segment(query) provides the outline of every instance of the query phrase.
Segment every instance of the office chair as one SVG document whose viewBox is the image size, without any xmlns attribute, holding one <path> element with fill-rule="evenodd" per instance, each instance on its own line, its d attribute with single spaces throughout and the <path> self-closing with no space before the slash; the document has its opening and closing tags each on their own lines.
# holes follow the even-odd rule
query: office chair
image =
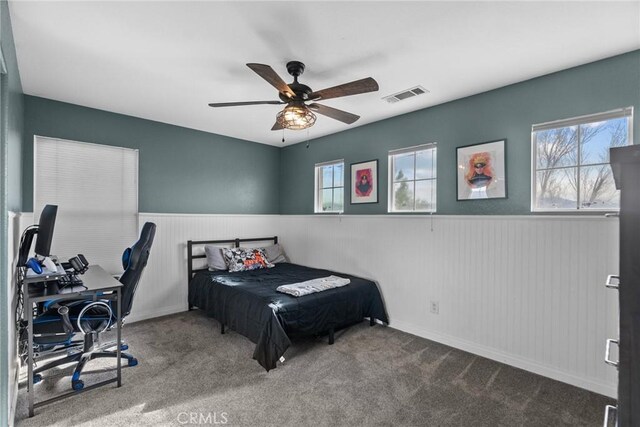
<svg viewBox="0 0 640 427">
<path fill-rule="evenodd" d="M 72 378 L 72 388 L 77 391 L 82 390 L 84 386 L 80 376 L 86 363 L 92 359 L 108 357 L 117 357 L 117 351 L 111 348 L 117 346 L 116 342 L 95 345 L 95 341 L 99 334 L 112 328 L 117 320 L 111 301 L 105 300 L 53 300 L 45 303 L 44 312 L 34 320 L 34 352 L 57 354 L 66 350 L 67 355 L 35 369 L 33 380 L 34 384 L 42 380 L 41 373 L 54 367 L 71 363 L 77 363 Z M 143 226 L 139 240 L 131 247 L 124 251 L 122 261 L 124 272 L 119 280 L 123 285 L 121 292 L 121 314 L 122 320 L 130 313 L 136 289 L 147 263 L 157 227 L 154 223 L 148 222 Z M 135 366 L 139 362 L 130 354 L 121 352 L 121 357 L 126 358 L 129 366 Z M 73 341 L 73 337 L 78 333 L 82 333 L 85 338 L 81 341 Z M 121 350 L 128 350 L 127 344 L 121 344 Z M 39 334 L 57 334 L 55 335 L 39 336 Z"/>
</svg>

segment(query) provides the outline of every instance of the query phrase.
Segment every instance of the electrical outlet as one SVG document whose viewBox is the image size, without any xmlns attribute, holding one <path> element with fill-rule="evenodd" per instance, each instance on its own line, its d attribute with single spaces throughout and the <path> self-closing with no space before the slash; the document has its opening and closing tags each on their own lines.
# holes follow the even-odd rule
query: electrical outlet
<svg viewBox="0 0 640 427">
<path fill-rule="evenodd" d="M 434 314 L 439 314 L 439 302 L 437 301 L 430 301 L 430 312 Z"/>
</svg>

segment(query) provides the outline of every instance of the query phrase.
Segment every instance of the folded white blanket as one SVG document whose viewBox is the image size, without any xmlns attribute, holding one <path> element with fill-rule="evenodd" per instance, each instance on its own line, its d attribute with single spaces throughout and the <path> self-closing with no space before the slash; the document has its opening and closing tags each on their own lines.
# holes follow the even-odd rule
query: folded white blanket
<svg viewBox="0 0 640 427">
<path fill-rule="evenodd" d="M 344 286 L 350 284 L 350 279 L 343 278 L 333 275 L 327 277 L 310 280 L 308 281 L 279 286 L 276 290 L 279 292 L 285 293 L 293 296 L 298 297 L 326 290 Z"/>
</svg>

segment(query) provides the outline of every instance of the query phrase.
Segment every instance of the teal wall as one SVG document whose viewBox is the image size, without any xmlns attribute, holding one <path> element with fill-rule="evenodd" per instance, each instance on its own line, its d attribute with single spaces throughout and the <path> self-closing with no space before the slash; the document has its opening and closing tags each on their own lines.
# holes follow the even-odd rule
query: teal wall
<svg viewBox="0 0 640 427">
<path fill-rule="evenodd" d="M 13 327 L 9 305 L 9 288 L 7 267 L 8 221 L 7 210 L 14 210 L 19 211 L 21 203 L 21 169 L 23 114 L 23 100 L 22 89 L 18 69 L 7 1 L 0 1 L 0 42 L 6 73 L 0 76 L 0 102 L 2 106 L 0 120 L 0 225 L 0 284 L 0 425 L 8 425 L 10 408 L 9 387 L 13 388 L 13 381 L 9 381 L 9 366 L 15 353 L 15 343 L 9 343 L 9 329 Z"/>
<path fill-rule="evenodd" d="M 279 209 L 279 148 L 161 123 L 31 96 L 25 96 L 25 113 L 23 159 L 23 211 L 33 211 L 33 139 L 35 135 L 139 149 L 139 211 L 144 212 L 162 213 L 259 214 L 277 214 Z"/>
<path fill-rule="evenodd" d="M 22 211 L 32 211 L 33 193 L 33 134 L 140 149 L 140 212 L 313 214 L 314 163 L 343 158 L 346 164 L 379 158 L 379 204 L 349 205 L 347 196 L 345 214 L 387 214 L 387 156 L 389 150 L 431 142 L 438 142 L 438 214 L 530 214 L 530 130 L 532 124 L 631 106 L 635 107 L 635 136 L 640 135 L 639 116 L 640 50 L 360 127 L 311 141 L 309 148 L 303 143 L 281 149 L 194 130 L 25 95 L 24 143 L 22 149 Z M 507 138 L 507 165 L 508 199 L 456 202 L 456 146 Z"/>
<path fill-rule="evenodd" d="M 311 141 L 309 148 L 303 143 L 283 148 L 281 154 L 280 214 L 312 214 L 314 209 L 314 164 L 321 162 L 343 158 L 348 172 L 350 163 L 379 159 L 379 204 L 349 205 L 350 195 L 345 194 L 345 214 L 387 214 L 387 198 L 388 150 L 432 142 L 438 142 L 438 187 L 437 192 L 438 214 L 530 214 L 531 150 L 531 125 L 538 123 L 605 111 L 634 105 L 634 133 L 636 142 L 640 133 L 640 50 L 548 75 L 466 98 L 367 125 Z M 506 138 L 508 199 L 456 201 L 456 147 Z M 350 188 L 350 174 L 346 172 L 344 188 Z"/>
<path fill-rule="evenodd" d="M 8 183 L 8 210 L 19 212 L 21 207 L 22 191 L 22 178 L 21 174 L 22 160 L 23 104 L 23 98 L 22 87 L 17 63 L 15 47 L 12 32 L 8 6 L 6 1 L 2 1 L 0 5 L 1 25 L 1 44 L 7 73 L 2 96 L 6 96 L 7 114 L 5 121 L 6 129 L 7 149 L 8 169 L 7 173 Z"/>
</svg>

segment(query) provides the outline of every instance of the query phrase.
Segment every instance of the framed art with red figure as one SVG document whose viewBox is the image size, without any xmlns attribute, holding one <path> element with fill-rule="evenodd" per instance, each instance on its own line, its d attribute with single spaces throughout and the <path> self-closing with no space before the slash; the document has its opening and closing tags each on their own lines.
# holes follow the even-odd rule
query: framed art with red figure
<svg viewBox="0 0 640 427">
<path fill-rule="evenodd" d="M 378 180 L 377 173 L 378 159 L 369 161 L 351 164 L 351 204 L 366 203 L 378 203 Z"/>
</svg>

